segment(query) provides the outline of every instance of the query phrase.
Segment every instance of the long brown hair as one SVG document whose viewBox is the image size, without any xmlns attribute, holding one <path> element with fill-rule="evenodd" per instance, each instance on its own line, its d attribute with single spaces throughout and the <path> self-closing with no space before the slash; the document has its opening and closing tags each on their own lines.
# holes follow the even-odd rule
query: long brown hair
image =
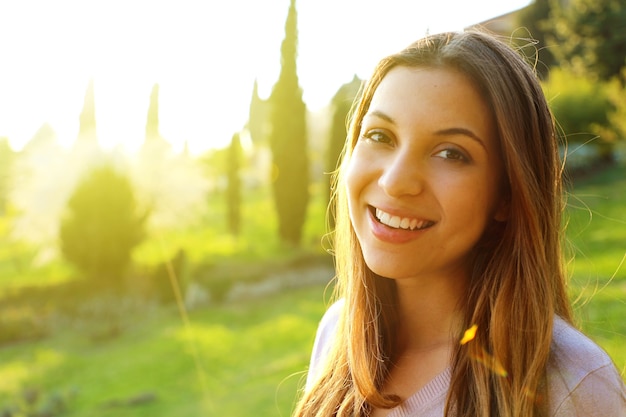
<svg viewBox="0 0 626 417">
<path fill-rule="evenodd" d="M 478 325 L 473 342 L 458 346 L 453 358 L 451 382 L 446 413 L 469 417 L 505 416 L 526 417 L 542 415 L 547 408 L 546 365 L 549 354 L 554 314 L 569 321 L 571 317 L 561 261 L 561 215 L 563 207 L 561 188 L 561 168 L 553 119 L 533 69 L 516 51 L 493 36 L 475 31 L 431 35 L 380 61 L 354 106 L 342 164 L 337 173 L 335 248 L 337 272 L 336 298 L 344 299 L 348 308 L 344 308 L 339 319 L 337 338 L 317 379 L 299 401 L 294 416 L 364 416 L 373 407 L 392 408 L 402 402 L 399 397 L 381 392 L 394 351 L 395 285 L 393 281 L 375 275 L 365 264 L 359 244 L 349 219 L 343 180 L 344 169 L 359 136 L 361 122 L 369 107 L 373 95 L 384 76 L 395 66 L 453 68 L 462 72 L 474 82 L 493 112 L 504 169 L 504 191 L 509 210 L 507 221 L 488 229 L 474 251 L 473 265 L 465 311 L 465 326 Z"/>
</svg>

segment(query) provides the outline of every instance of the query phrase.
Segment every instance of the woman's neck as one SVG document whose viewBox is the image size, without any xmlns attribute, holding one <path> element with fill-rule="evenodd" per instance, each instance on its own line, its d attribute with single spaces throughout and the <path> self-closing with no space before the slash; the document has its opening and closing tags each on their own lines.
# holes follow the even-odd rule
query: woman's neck
<svg viewBox="0 0 626 417">
<path fill-rule="evenodd" d="M 456 343 L 462 331 L 463 318 L 462 301 L 466 294 L 466 279 L 461 277 L 451 277 L 435 277 L 428 280 L 423 280 L 418 278 L 409 280 L 396 280 L 398 299 L 398 326 L 397 333 L 399 354 L 403 351 L 416 351 L 436 348 Z"/>
</svg>

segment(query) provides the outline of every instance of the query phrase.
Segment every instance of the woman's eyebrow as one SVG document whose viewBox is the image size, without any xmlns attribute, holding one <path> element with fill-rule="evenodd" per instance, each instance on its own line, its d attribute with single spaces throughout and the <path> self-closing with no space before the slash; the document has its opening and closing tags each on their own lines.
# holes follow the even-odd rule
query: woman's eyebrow
<svg viewBox="0 0 626 417">
<path fill-rule="evenodd" d="M 440 136 L 448 136 L 461 135 L 466 136 L 472 139 L 477 142 L 487 151 L 486 143 L 476 134 L 471 130 L 467 128 L 459 127 L 452 127 L 450 128 L 442 129 L 435 132 L 435 135 Z M 370 117 L 375 117 L 383 120 L 393 125 L 397 125 L 396 124 L 395 120 L 390 116 L 382 111 L 378 110 L 374 110 L 365 114 L 364 119 Z"/>
<path fill-rule="evenodd" d="M 460 127 L 453 127 L 436 131 L 435 134 L 438 136 L 447 136 L 462 135 L 470 138 L 479 143 L 483 148 L 487 149 L 485 142 L 477 135 L 469 129 Z"/>
<path fill-rule="evenodd" d="M 390 116 L 383 112 L 378 110 L 374 110 L 365 114 L 364 118 L 371 117 L 376 117 L 381 119 L 391 124 L 395 125 L 396 123 L 394 119 Z"/>
</svg>

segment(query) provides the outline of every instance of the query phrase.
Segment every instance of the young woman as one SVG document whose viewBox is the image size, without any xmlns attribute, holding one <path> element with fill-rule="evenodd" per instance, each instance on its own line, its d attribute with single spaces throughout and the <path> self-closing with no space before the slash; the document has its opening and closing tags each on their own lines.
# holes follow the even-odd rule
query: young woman
<svg viewBox="0 0 626 417">
<path fill-rule="evenodd" d="M 488 35 L 474 32 L 432 35 L 381 61 L 355 104 L 344 154 L 337 178 L 335 248 L 337 272 L 337 302 L 326 312 L 318 331 L 305 390 L 294 416 L 441 416 L 470 417 L 505 416 L 626 416 L 626 388 L 608 355 L 572 326 L 561 261 L 561 168 L 554 125 L 546 100 L 531 67 L 510 47 Z"/>
</svg>

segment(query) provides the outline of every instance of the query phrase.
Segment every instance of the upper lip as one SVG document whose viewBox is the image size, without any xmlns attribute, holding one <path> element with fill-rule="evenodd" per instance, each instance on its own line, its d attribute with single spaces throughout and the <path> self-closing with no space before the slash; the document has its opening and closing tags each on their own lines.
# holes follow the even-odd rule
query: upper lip
<svg viewBox="0 0 626 417">
<path fill-rule="evenodd" d="M 371 206 L 372 213 L 378 221 L 390 227 L 412 230 L 424 229 L 431 226 L 435 223 L 434 221 L 417 216 L 414 215 L 402 214 L 396 211 Z"/>
</svg>

